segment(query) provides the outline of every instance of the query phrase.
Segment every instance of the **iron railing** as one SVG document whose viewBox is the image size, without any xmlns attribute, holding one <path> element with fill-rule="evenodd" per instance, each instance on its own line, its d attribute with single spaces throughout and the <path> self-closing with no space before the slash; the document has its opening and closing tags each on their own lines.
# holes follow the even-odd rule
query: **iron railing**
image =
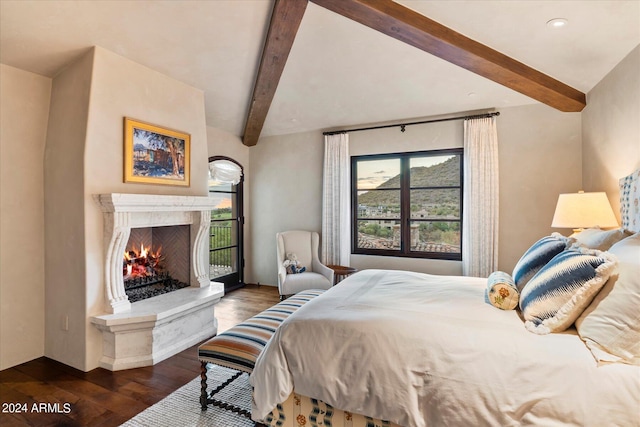
<svg viewBox="0 0 640 427">
<path fill-rule="evenodd" d="M 216 221 L 212 221 L 210 231 L 210 247 L 209 254 L 210 276 L 212 278 L 232 273 L 235 269 L 233 251 L 237 249 L 237 245 L 233 241 L 233 225 L 222 225 Z"/>
</svg>

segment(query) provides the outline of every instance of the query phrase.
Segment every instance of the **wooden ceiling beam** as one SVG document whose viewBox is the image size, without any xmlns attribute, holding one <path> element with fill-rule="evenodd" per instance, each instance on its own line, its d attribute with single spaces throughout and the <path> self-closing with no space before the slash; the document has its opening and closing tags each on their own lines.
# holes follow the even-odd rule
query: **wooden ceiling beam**
<svg viewBox="0 0 640 427">
<path fill-rule="evenodd" d="M 248 146 L 254 146 L 258 140 L 284 68 L 308 2 L 307 0 L 276 0 L 274 6 L 264 47 L 252 95 L 243 135 L 243 143 Z"/>
<path fill-rule="evenodd" d="M 585 94 L 561 82 L 449 28 L 391 0 L 310 0 L 318 5 L 450 62 L 564 112 L 580 112 L 586 105 L 586 98 Z"/>
</svg>

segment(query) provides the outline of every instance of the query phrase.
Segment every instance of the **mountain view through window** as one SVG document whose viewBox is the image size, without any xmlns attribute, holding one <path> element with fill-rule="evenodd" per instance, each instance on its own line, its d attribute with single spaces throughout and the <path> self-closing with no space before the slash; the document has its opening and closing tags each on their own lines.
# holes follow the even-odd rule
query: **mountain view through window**
<svg viewBox="0 0 640 427">
<path fill-rule="evenodd" d="M 353 187 L 353 243 L 354 253 L 400 256 L 411 256 L 461 260 L 462 165 L 462 150 L 437 151 L 376 156 L 361 156 L 352 158 Z"/>
</svg>

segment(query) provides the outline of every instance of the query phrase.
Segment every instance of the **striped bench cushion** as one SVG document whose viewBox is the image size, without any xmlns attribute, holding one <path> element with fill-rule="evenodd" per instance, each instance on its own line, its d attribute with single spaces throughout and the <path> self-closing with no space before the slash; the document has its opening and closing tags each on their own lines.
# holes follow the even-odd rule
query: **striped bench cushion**
<svg viewBox="0 0 640 427">
<path fill-rule="evenodd" d="M 310 300 L 322 294 L 325 290 L 308 290 L 300 292 L 247 320 L 216 336 L 199 347 L 198 352 L 200 361 L 215 364 L 250 373 L 252 372 L 256 360 L 275 331 L 286 318 Z"/>
</svg>

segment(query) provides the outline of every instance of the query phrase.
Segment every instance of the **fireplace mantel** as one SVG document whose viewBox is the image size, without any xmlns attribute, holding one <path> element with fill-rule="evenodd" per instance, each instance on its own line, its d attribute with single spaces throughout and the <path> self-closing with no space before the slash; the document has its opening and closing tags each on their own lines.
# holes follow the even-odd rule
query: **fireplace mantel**
<svg viewBox="0 0 640 427">
<path fill-rule="evenodd" d="M 208 248 L 208 239 L 211 210 L 215 208 L 215 201 L 208 197 L 194 196 L 160 195 L 116 193 L 94 195 L 94 197 L 104 214 L 105 292 L 106 309 L 109 314 L 131 312 L 131 305 L 125 292 L 122 269 L 122 259 L 132 228 L 152 227 L 178 225 L 190 225 L 191 252 L 190 287 L 209 287 Z"/>
<path fill-rule="evenodd" d="M 98 194 L 95 197 L 103 212 L 155 212 L 162 211 L 166 212 L 185 211 L 210 211 L 215 207 L 215 203 L 208 197 L 198 196 L 157 195 L 142 194 L 120 193 Z"/>
</svg>

